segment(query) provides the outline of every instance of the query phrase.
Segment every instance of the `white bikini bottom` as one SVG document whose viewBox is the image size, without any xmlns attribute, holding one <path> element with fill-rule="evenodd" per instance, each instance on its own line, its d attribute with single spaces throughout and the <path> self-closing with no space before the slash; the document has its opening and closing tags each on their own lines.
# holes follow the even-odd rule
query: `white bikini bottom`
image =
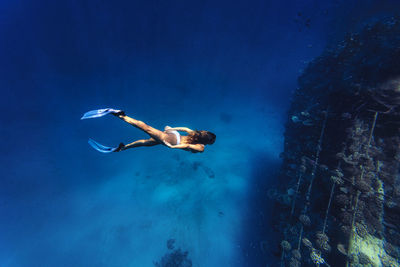
<svg viewBox="0 0 400 267">
<path fill-rule="evenodd" d="M 178 131 L 171 131 L 174 135 L 175 133 L 176 139 L 177 141 L 176 142 L 178 146 L 180 143 L 180 133 L 179 135 Z"/>
<path fill-rule="evenodd" d="M 179 145 L 180 143 L 180 133 L 179 135 L 178 131 L 172 130 L 167 130 L 166 133 L 170 136 L 169 140 L 166 140 L 172 145 Z"/>
</svg>

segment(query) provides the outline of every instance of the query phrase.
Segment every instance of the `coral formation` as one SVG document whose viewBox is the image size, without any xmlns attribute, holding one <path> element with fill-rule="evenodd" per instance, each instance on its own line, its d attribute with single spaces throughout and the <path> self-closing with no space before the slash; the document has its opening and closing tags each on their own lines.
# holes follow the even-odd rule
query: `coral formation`
<svg viewBox="0 0 400 267">
<path fill-rule="evenodd" d="M 174 247 L 175 240 L 170 238 L 167 242 L 167 247 L 170 252 L 166 253 L 162 258 L 160 262 L 154 262 L 155 267 L 192 267 L 192 262 L 188 257 L 188 252 L 186 251 L 182 251 L 180 248 L 176 249 Z"/>
<path fill-rule="evenodd" d="M 284 239 L 281 243 L 281 248 L 282 246 L 283 251 L 289 251 L 291 250 L 291 246 L 289 242 L 285 240 Z"/>
<path fill-rule="evenodd" d="M 292 251 L 292 255 L 294 259 L 295 258 L 297 260 L 301 260 L 301 255 L 300 250 L 296 249 Z"/>
<path fill-rule="evenodd" d="M 283 239 L 289 244 L 297 244 L 294 250 L 283 250 L 287 254 L 280 259 L 289 266 L 310 266 L 328 262 L 333 266 L 399 266 L 400 242 L 400 228 L 397 224 L 400 220 L 400 60 L 400 17 L 390 17 L 366 26 L 358 32 L 348 34 L 343 41 L 338 44 L 330 46 L 322 55 L 311 62 L 299 78 L 298 87 L 294 94 L 285 127 L 285 143 L 281 176 L 282 184 L 275 194 L 286 201 L 276 201 L 277 216 L 275 220 L 281 231 Z"/>
<path fill-rule="evenodd" d="M 303 226 L 309 226 L 311 225 L 311 221 L 309 217 L 309 216 L 302 214 L 301 216 L 300 214 L 299 221 L 301 222 Z"/>
</svg>

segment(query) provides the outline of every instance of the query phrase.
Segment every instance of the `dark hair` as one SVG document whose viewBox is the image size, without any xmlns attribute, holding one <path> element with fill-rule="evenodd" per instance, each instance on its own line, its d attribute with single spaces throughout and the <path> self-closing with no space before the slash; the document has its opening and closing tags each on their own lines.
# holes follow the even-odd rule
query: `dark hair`
<svg viewBox="0 0 400 267">
<path fill-rule="evenodd" d="M 208 131 L 200 130 L 195 130 L 188 135 L 188 139 L 191 144 L 203 144 L 205 145 L 212 144 L 215 142 L 216 136 L 214 133 Z"/>
</svg>

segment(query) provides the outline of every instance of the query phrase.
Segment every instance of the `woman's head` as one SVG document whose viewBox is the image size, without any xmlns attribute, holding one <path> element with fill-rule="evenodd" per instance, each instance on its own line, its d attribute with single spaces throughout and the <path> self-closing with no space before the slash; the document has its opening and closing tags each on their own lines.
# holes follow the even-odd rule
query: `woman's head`
<svg viewBox="0 0 400 267">
<path fill-rule="evenodd" d="M 208 131 L 200 130 L 195 130 L 188 135 L 188 138 L 192 144 L 203 144 L 205 145 L 212 144 L 215 142 L 216 136 L 214 133 Z"/>
</svg>

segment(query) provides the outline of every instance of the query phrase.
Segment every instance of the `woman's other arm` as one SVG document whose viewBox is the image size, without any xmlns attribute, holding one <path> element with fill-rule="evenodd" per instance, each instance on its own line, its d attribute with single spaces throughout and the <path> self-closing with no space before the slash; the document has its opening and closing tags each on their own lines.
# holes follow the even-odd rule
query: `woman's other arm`
<svg viewBox="0 0 400 267">
<path fill-rule="evenodd" d="M 203 152 L 204 150 L 204 145 L 202 144 L 186 144 L 172 145 L 166 142 L 164 142 L 168 147 L 176 149 L 186 149 L 188 148 L 199 152 Z"/>
<path fill-rule="evenodd" d="M 192 132 L 194 130 L 189 129 L 191 128 L 183 127 L 172 127 L 167 130 L 169 130 L 184 131 L 188 133 Z"/>
</svg>

